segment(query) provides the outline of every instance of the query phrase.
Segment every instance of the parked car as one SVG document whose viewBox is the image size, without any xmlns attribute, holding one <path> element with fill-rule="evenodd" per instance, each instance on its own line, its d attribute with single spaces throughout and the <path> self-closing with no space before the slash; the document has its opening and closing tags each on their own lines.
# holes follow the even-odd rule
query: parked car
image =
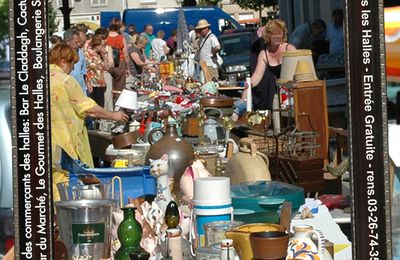
<svg viewBox="0 0 400 260">
<path fill-rule="evenodd" d="M 219 41 L 221 45 L 221 49 L 219 54 L 223 60 L 223 63 L 220 69 L 220 78 L 228 80 L 230 85 L 236 85 L 240 81 L 245 80 L 246 75 L 250 73 L 250 55 L 252 47 L 253 42 L 258 38 L 257 33 L 257 28 L 241 28 L 227 31 L 219 37 Z"/>
<path fill-rule="evenodd" d="M 10 90 L 9 86 L 0 86 L 0 159 L 0 259 L 13 243 L 14 232 L 13 219 L 13 213 L 12 209 L 13 207 L 12 164 L 12 154 L 11 131 L 11 118 L 10 95 Z"/>
<path fill-rule="evenodd" d="M 0 80 L 7 79 L 11 78 L 10 77 L 10 67 L 11 69 L 10 61 L 6 60 L 0 60 Z"/>
</svg>

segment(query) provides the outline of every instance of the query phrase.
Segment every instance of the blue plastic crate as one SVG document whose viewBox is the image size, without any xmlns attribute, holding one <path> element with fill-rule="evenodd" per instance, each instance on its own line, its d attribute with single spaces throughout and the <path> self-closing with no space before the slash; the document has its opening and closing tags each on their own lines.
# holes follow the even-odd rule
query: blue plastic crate
<svg viewBox="0 0 400 260">
<path fill-rule="evenodd" d="M 135 198 L 146 195 L 151 195 L 155 196 L 157 187 L 156 178 L 151 175 L 149 171 L 150 167 L 148 166 L 139 166 L 128 168 L 90 168 L 78 161 L 70 160 L 67 157 L 63 164 L 63 168 L 69 171 L 70 187 L 76 186 L 79 182 L 78 175 L 91 174 L 95 175 L 103 183 L 111 182 L 111 181 L 114 176 L 119 176 L 122 181 L 123 198 L 124 204 L 128 204 L 128 198 Z M 120 188 L 117 181 L 114 187 L 118 190 Z"/>
</svg>

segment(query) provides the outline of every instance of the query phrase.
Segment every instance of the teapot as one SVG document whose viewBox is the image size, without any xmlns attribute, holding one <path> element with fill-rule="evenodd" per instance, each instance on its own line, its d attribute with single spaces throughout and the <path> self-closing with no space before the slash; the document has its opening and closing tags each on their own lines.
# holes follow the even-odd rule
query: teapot
<svg viewBox="0 0 400 260">
<path fill-rule="evenodd" d="M 321 231 L 317 230 L 309 230 L 302 236 L 297 233 L 292 241 L 290 241 L 288 248 L 286 260 L 306 260 L 313 259 L 328 260 L 332 260 L 332 257 L 326 249 L 325 242 L 325 238 Z M 313 241 L 312 237 L 316 237 L 317 246 Z"/>
<path fill-rule="evenodd" d="M 282 226 L 277 224 L 265 223 L 255 223 L 253 224 L 249 224 L 243 225 L 233 229 L 226 232 L 225 235 L 228 239 L 232 239 L 234 243 L 234 247 L 237 253 L 240 257 L 240 259 L 253 259 L 253 255 L 251 246 L 250 241 L 250 233 L 260 232 L 279 231 L 284 232 L 287 230 Z"/>
<path fill-rule="evenodd" d="M 199 132 L 203 135 L 199 137 L 199 138 L 205 142 L 208 143 L 217 143 L 225 141 L 226 136 L 224 128 L 218 123 L 221 119 L 223 115 L 221 110 L 216 108 L 208 107 L 205 108 L 203 108 L 203 111 L 205 119 L 202 125 L 203 129 L 204 130 Z"/>
</svg>

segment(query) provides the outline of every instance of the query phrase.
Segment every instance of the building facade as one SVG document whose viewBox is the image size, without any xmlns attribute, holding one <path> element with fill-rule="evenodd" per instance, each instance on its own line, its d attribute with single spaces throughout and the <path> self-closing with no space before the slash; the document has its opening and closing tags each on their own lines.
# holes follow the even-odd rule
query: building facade
<svg viewBox="0 0 400 260">
<path fill-rule="evenodd" d="M 124 9 L 123 5 L 123 1 L 111 0 L 69 0 L 69 7 L 72 8 L 70 15 L 70 21 L 71 25 L 78 23 L 84 23 L 88 25 L 92 29 L 96 29 L 100 24 L 100 12 L 105 10 L 120 11 Z M 57 10 L 56 22 L 58 22 L 58 31 L 60 32 L 64 31 L 64 27 L 63 16 L 59 8 L 63 7 L 63 0 L 52 0 L 51 2 L 55 10 Z"/>
</svg>

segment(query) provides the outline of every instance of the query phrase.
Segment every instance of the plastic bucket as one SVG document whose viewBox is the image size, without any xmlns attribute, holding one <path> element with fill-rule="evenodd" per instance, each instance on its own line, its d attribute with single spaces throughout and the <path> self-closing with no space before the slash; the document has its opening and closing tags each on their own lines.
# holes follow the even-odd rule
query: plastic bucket
<svg viewBox="0 0 400 260">
<path fill-rule="evenodd" d="M 208 177 L 206 178 L 199 178 L 194 180 L 194 188 L 193 211 L 196 221 L 196 231 L 198 239 L 198 246 L 205 246 L 205 236 L 204 225 L 207 223 L 217 221 L 233 221 L 233 208 L 231 203 L 230 190 L 230 179 L 226 177 Z"/>
<path fill-rule="evenodd" d="M 115 204 L 115 200 L 71 200 L 67 201 L 60 201 L 55 203 L 57 215 L 60 237 L 66 246 L 68 250 L 69 259 L 79 258 L 80 259 L 106 259 L 111 257 L 111 228 L 112 212 Z"/>
</svg>

